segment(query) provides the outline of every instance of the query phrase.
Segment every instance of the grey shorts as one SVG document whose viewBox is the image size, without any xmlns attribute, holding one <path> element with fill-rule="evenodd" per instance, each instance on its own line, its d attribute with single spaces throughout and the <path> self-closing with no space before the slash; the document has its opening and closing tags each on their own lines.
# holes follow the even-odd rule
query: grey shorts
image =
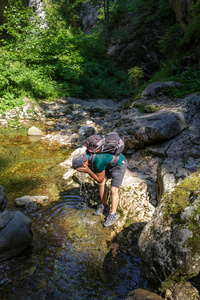
<svg viewBox="0 0 200 300">
<path fill-rule="evenodd" d="M 127 161 L 125 157 L 124 158 L 122 162 L 119 166 L 109 168 L 111 169 L 105 169 L 106 175 L 106 179 L 111 179 L 111 186 L 114 187 L 120 187 L 122 183 L 126 170 L 127 166 Z"/>
</svg>

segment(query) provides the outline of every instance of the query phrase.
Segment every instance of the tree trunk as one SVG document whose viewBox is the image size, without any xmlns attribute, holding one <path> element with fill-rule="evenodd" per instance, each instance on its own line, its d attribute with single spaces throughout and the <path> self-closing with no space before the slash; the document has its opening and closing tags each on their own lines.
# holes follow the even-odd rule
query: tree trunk
<svg viewBox="0 0 200 300">
<path fill-rule="evenodd" d="M 109 29 L 109 0 L 107 0 L 106 5 L 107 3 L 106 8 L 106 33 L 108 37 Z"/>
</svg>

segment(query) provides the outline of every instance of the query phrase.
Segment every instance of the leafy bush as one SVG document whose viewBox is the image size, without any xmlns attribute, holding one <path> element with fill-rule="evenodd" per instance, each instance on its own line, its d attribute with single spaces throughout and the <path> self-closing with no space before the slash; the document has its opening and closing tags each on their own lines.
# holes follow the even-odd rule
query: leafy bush
<svg viewBox="0 0 200 300">
<path fill-rule="evenodd" d="M 184 96 L 195 92 L 198 93 L 200 92 L 200 71 L 198 67 L 196 65 L 185 68 L 183 68 L 182 64 L 181 66 L 180 59 L 175 60 L 176 59 L 170 60 L 169 60 L 164 63 L 163 62 L 163 66 L 160 71 L 159 71 L 151 78 L 150 83 L 152 82 L 159 81 L 168 81 L 172 80 L 173 81 L 179 82 L 183 85 L 181 87 L 173 89 L 167 89 L 163 90 L 167 96 L 175 98 L 182 97 Z"/>
<path fill-rule="evenodd" d="M 90 36 L 84 34 L 79 30 L 75 31 L 69 27 L 66 27 L 66 23 L 54 9 L 49 6 L 46 12 L 46 17 L 45 21 L 39 18 L 32 12 L 30 8 L 25 8 L 19 5 L 19 1 L 17 0 L 14 5 L 12 0 L 10 7 L 5 9 L 5 14 L 7 21 L 4 25 L 0 26 L 0 31 L 8 34 L 10 38 L 1 40 L 0 73 L 0 100 L 5 102 L 5 95 L 9 95 L 12 102 L 16 99 L 21 99 L 24 95 L 39 99 L 54 99 L 60 96 L 66 96 L 83 97 L 87 95 L 94 97 L 114 98 L 119 99 L 132 93 L 127 83 L 127 73 L 118 70 L 112 61 L 107 57 L 104 42 L 97 34 Z M 17 15 L 18 21 L 14 23 Z"/>
<path fill-rule="evenodd" d="M 171 58 L 171 57 L 176 55 L 179 54 L 182 49 L 183 45 L 183 42 L 181 38 L 184 36 L 184 31 L 183 27 L 179 24 L 177 23 L 167 29 L 165 35 L 161 37 L 158 43 L 160 51 L 165 55 L 165 57 Z"/>
<path fill-rule="evenodd" d="M 177 72 L 177 74 L 171 79 L 181 83 L 182 83 L 182 86 L 179 88 L 173 90 L 169 90 L 168 93 L 170 95 L 173 97 L 181 97 L 195 92 L 198 93 L 200 92 L 200 70 L 197 68 L 190 68 L 181 72 Z"/>
<path fill-rule="evenodd" d="M 199 93 L 200 91 L 200 76 L 200 71 L 196 63 L 199 54 L 200 30 L 200 21 L 199 17 L 200 7 L 200 2 L 198 2 L 192 7 L 191 16 L 191 20 L 187 27 L 183 28 L 180 24 L 176 24 L 168 29 L 165 35 L 160 39 L 159 44 L 160 51 L 164 54 L 166 59 L 163 63 L 162 67 L 159 72 L 156 73 L 151 80 L 151 82 L 159 80 L 159 81 L 163 81 L 172 80 L 182 83 L 181 88 L 171 90 L 166 88 L 165 92 L 168 96 L 175 97 L 182 97 L 188 94 L 196 92 Z M 191 62 L 187 64 L 181 63 L 184 61 L 184 57 L 188 57 Z"/>
<path fill-rule="evenodd" d="M 8 38 L 13 39 L 18 39 L 22 36 L 27 33 L 26 30 L 28 24 L 29 24 L 32 13 L 32 11 L 30 7 L 25 7 L 23 6 L 21 1 L 19 0 L 11 0 L 8 2 L 8 6 L 5 6 L 4 13 L 5 18 L 6 16 L 6 22 L 2 25 L 0 27 L 0 32 L 1 32 L 5 34 L 6 33 Z"/>
<path fill-rule="evenodd" d="M 185 30 L 185 35 L 183 40 L 185 44 L 187 44 L 190 48 L 192 44 L 194 46 L 198 46 L 198 45 L 200 41 L 200 20 L 199 16 L 200 12 L 200 3 L 198 0 L 196 4 L 192 6 L 191 13 L 191 19 L 186 29 Z"/>
<path fill-rule="evenodd" d="M 22 107 L 23 103 L 23 100 L 21 96 L 18 92 L 17 90 L 12 89 L 12 92 L 6 91 L 3 96 L 4 97 L 0 98 L 0 113 L 3 114 L 6 112 L 4 111 L 9 111 L 17 106 L 20 107 Z"/>
<path fill-rule="evenodd" d="M 152 22 L 156 20 L 156 19 L 169 17 L 172 13 L 172 9 L 170 8 L 169 1 L 165 0 L 160 0 L 156 1 L 152 0 L 136 0 L 134 1 L 130 1 L 129 8 L 129 12 L 132 11 L 137 11 L 138 13 L 138 17 L 142 22 L 145 29 L 145 25 Z"/>
<path fill-rule="evenodd" d="M 145 74 L 143 70 L 138 66 L 135 67 L 128 70 L 129 79 L 128 77 L 128 80 L 129 84 L 133 87 L 135 86 L 138 90 L 139 86 L 139 79 L 143 78 Z"/>
</svg>

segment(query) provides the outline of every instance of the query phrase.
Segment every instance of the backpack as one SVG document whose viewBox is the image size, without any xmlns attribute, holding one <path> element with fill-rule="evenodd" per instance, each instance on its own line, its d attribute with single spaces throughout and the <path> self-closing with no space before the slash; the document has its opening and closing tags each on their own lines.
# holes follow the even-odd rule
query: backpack
<svg viewBox="0 0 200 300">
<path fill-rule="evenodd" d="M 119 136 L 117 132 L 110 132 L 109 134 L 103 135 L 96 134 L 91 136 L 87 139 L 86 144 L 87 151 L 90 155 L 90 156 L 89 162 L 91 167 L 93 164 L 95 154 L 109 153 L 113 155 L 113 158 L 111 162 L 110 161 L 110 166 L 113 166 L 118 162 L 120 153 L 124 150 L 124 143 L 122 139 Z"/>
</svg>

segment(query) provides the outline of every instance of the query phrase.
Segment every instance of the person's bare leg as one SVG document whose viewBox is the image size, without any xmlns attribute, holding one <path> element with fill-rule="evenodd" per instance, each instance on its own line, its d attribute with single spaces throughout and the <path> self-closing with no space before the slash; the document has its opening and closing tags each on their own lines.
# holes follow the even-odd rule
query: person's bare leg
<svg viewBox="0 0 200 300">
<path fill-rule="evenodd" d="M 100 184 L 98 184 L 100 197 L 101 201 L 101 204 L 105 205 L 103 206 L 107 205 L 108 191 L 106 184 L 106 179 L 104 179 L 104 181 Z"/>
<path fill-rule="evenodd" d="M 109 213 L 113 214 L 116 213 L 117 208 L 119 203 L 119 188 L 117 187 L 112 187 L 111 185 L 111 202 L 112 206 L 111 207 L 111 212 Z"/>
<path fill-rule="evenodd" d="M 119 219 L 119 215 L 117 213 L 116 215 L 117 206 L 118 208 L 119 198 L 119 191 L 118 193 L 119 188 L 117 187 L 112 187 L 111 185 L 111 203 L 112 205 L 110 214 L 108 215 L 106 220 L 104 224 L 105 227 L 108 227 L 113 225 L 115 221 L 117 221 Z"/>
</svg>

